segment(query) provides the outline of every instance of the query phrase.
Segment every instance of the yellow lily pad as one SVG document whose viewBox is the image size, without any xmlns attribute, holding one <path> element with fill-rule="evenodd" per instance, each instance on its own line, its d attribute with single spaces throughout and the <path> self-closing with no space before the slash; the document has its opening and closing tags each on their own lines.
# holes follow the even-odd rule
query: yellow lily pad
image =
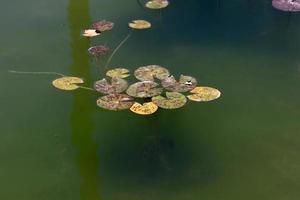
<svg viewBox="0 0 300 200">
<path fill-rule="evenodd" d="M 152 102 L 153 102 L 158 106 L 165 109 L 176 109 L 182 107 L 186 104 L 187 100 L 185 96 L 183 94 L 175 92 L 166 92 L 166 97 L 160 96 L 158 96 L 152 97 Z"/>
<path fill-rule="evenodd" d="M 221 96 L 221 92 L 217 89 L 209 87 L 197 87 L 190 91 L 190 92 L 194 94 L 186 96 L 192 101 L 201 102 L 205 102 L 214 100 L 220 97 Z"/>
<path fill-rule="evenodd" d="M 128 24 L 130 28 L 137 29 L 146 29 L 151 28 L 151 23 L 145 20 L 134 20 Z"/>
<path fill-rule="evenodd" d="M 130 109 L 133 112 L 137 114 L 144 115 L 149 115 L 154 113 L 158 110 L 158 106 L 152 102 L 148 102 L 143 104 L 143 105 L 139 103 L 135 102 Z"/>
<path fill-rule="evenodd" d="M 79 88 L 79 86 L 75 84 L 80 84 L 85 82 L 80 78 L 76 77 L 72 77 L 66 76 L 64 77 L 63 77 L 56 79 L 52 81 L 52 85 L 57 88 L 63 90 L 74 90 Z"/>
<path fill-rule="evenodd" d="M 130 76 L 129 71 L 128 69 L 122 68 L 117 68 L 107 71 L 106 75 L 109 77 L 115 78 L 113 77 L 121 78 L 125 78 Z"/>
<path fill-rule="evenodd" d="M 165 8 L 169 5 L 169 1 L 167 0 L 151 0 L 147 2 L 145 6 L 150 9 L 160 9 Z"/>
</svg>

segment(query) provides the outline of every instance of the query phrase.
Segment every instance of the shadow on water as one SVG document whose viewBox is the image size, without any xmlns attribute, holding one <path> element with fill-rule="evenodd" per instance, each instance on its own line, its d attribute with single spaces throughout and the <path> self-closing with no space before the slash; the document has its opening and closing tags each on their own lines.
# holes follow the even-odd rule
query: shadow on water
<svg viewBox="0 0 300 200">
<path fill-rule="evenodd" d="M 77 161 L 81 178 L 80 189 L 80 195 L 82 200 L 100 200 L 98 176 L 97 172 L 98 168 L 97 145 L 93 142 L 92 137 L 93 126 L 91 116 L 94 108 L 94 104 L 88 104 L 90 95 L 86 94 L 90 91 L 80 90 L 75 92 L 73 109 L 71 115 L 72 137 L 73 143 L 77 152 Z M 85 54 L 89 46 L 89 41 L 85 38 L 81 37 L 80 32 L 83 24 L 87 24 L 90 22 L 89 11 L 89 0 L 70 0 L 68 7 L 68 15 L 71 38 L 72 63 L 70 68 L 73 75 L 85 78 L 86 83 L 91 80 L 91 76 L 89 67 L 89 59 L 88 54 Z"/>
</svg>

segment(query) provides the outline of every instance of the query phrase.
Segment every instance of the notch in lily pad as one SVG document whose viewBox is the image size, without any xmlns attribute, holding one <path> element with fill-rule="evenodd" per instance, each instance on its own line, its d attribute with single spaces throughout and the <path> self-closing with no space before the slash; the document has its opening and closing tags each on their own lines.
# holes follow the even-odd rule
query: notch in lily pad
<svg viewBox="0 0 300 200">
<path fill-rule="evenodd" d="M 75 90 L 81 87 L 76 84 L 81 84 L 85 82 L 80 78 L 76 77 L 65 76 L 60 78 L 59 78 L 52 81 L 52 85 L 57 88 L 63 90 L 68 90 L 66 91 Z"/>
<path fill-rule="evenodd" d="M 217 99 L 221 96 L 221 92 L 217 89 L 210 87 L 197 87 L 190 91 L 192 94 L 186 97 L 192 101 L 200 102 L 204 102 L 211 101 Z"/>
</svg>

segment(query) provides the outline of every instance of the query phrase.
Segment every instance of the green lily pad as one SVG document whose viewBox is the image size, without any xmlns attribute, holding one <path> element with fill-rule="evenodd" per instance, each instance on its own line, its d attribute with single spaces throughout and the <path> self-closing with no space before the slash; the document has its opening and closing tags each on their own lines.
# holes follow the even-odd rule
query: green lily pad
<svg viewBox="0 0 300 200">
<path fill-rule="evenodd" d="M 194 94 L 192 94 L 187 96 L 190 100 L 198 102 L 205 102 L 214 100 L 220 97 L 221 96 L 221 92 L 217 89 L 209 87 L 197 87 L 190 91 L 190 92 Z"/>
<path fill-rule="evenodd" d="M 122 68 L 117 68 L 107 71 L 106 75 L 113 78 L 114 77 L 121 78 L 125 78 L 129 76 L 130 76 L 129 71 L 128 69 Z"/>
<path fill-rule="evenodd" d="M 153 102 L 158 106 L 165 109 L 176 109 L 182 107 L 186 104 L 187 100 L 185 96 L 183 94 L 176 92 L 166 92 L 166 97 L 160 96 L 158 96 L 152 97 L 152 102 Z"/>
<path fill-rule="evenodd" d="M 137 79 L 143 81 L 154 81 L 154 78 L 156 78 L 160 80 L 162 80 L 166 78 L 170 75 L 169 71 L 165 68 L 158 65 L 147 65 L 149 66 L 145 66 L 139 67 L 139 68 L 135 70 L 134 74 Z"/>
<path fill-rule="evenodd" d="M 97 105 L 102 108 L 115 111 L 122 110 L 130 109 L 134 102 L 132 101 L 135 100 L 131 97 L 125 94 L 111 94 L 102 97 L 97 100 Z"/>
<path fill-rule="evenodd" d="M 147 2 L 145 6 L 150 9 L 161 9 L 167 7 L 169 5 L 169 1 L 167 0 L 151 0 Z"/>
<path fill-rule="evenodd" d="M 128 88 L 128 83 L 126 80 L 119 78 L 115 77 L 113 78 L 112 78 L 110 82 L 106 79 L 105 78 L 101 80 L 95 82 L 94 85 L 95 90 L 101 93 L 106 94 L 120 93 L 124 91 Z"/>
<path fill-rule="evenodd" d="M 163 79 L 161 83 L 164 88 L 170 91 L 177 92 L 186 92 L 190 91 L 195 88 L 197 84 L 197 80 L 194 78 L 190 76 L 187 76 L 181 75 L 178 82 L 174 77 L 175 76 L 170 76 L 164 79 Z"/>
<path fill-rule="evenodd" d="M 151 97 L 156 96 L 162 93 L 163 89 L 164 88 L 157 88 L 158 84 L 152 81 L 141 81 L 143 82 L 138 82 L 131 85 L 129 87 L 126 92 L 129 95 L 133 97 L 143 98 L 147 98 Z"/>
</svg>

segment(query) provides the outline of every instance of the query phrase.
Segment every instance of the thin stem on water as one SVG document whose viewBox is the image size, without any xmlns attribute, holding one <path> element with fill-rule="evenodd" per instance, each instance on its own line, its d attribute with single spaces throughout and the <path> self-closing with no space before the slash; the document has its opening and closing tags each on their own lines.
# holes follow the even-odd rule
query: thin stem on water
<svg viewBox="0 0 300 200">
<path fill-rule="evenodd" d="M 119 44 L 114 50 L 110 57 L 108 59 L 105 65 L 105 70 L 111 61 L 113 57 L 124 43 L 129 39 L 132 34 L 132 31 L 128 33 L 128 34 Z"/>
<path fill-rule="evenodd" d="M 83 86 L 79 86 L 79 88 L 86 89 L 86 90 L 95 91 L 93 88 L 91 88 Z"/>
<path fill-rule="evenodd" d="M 62 74 L 61 73 L 53 72 L 38 72 L 34 71 L 36 72 L 24 71 L 20 71 L 11 70 L 7 71 L 10 73 L 23 74 L 32 74 L 47 75 L 53 75 L 66 76 Z"/>
</svg>

